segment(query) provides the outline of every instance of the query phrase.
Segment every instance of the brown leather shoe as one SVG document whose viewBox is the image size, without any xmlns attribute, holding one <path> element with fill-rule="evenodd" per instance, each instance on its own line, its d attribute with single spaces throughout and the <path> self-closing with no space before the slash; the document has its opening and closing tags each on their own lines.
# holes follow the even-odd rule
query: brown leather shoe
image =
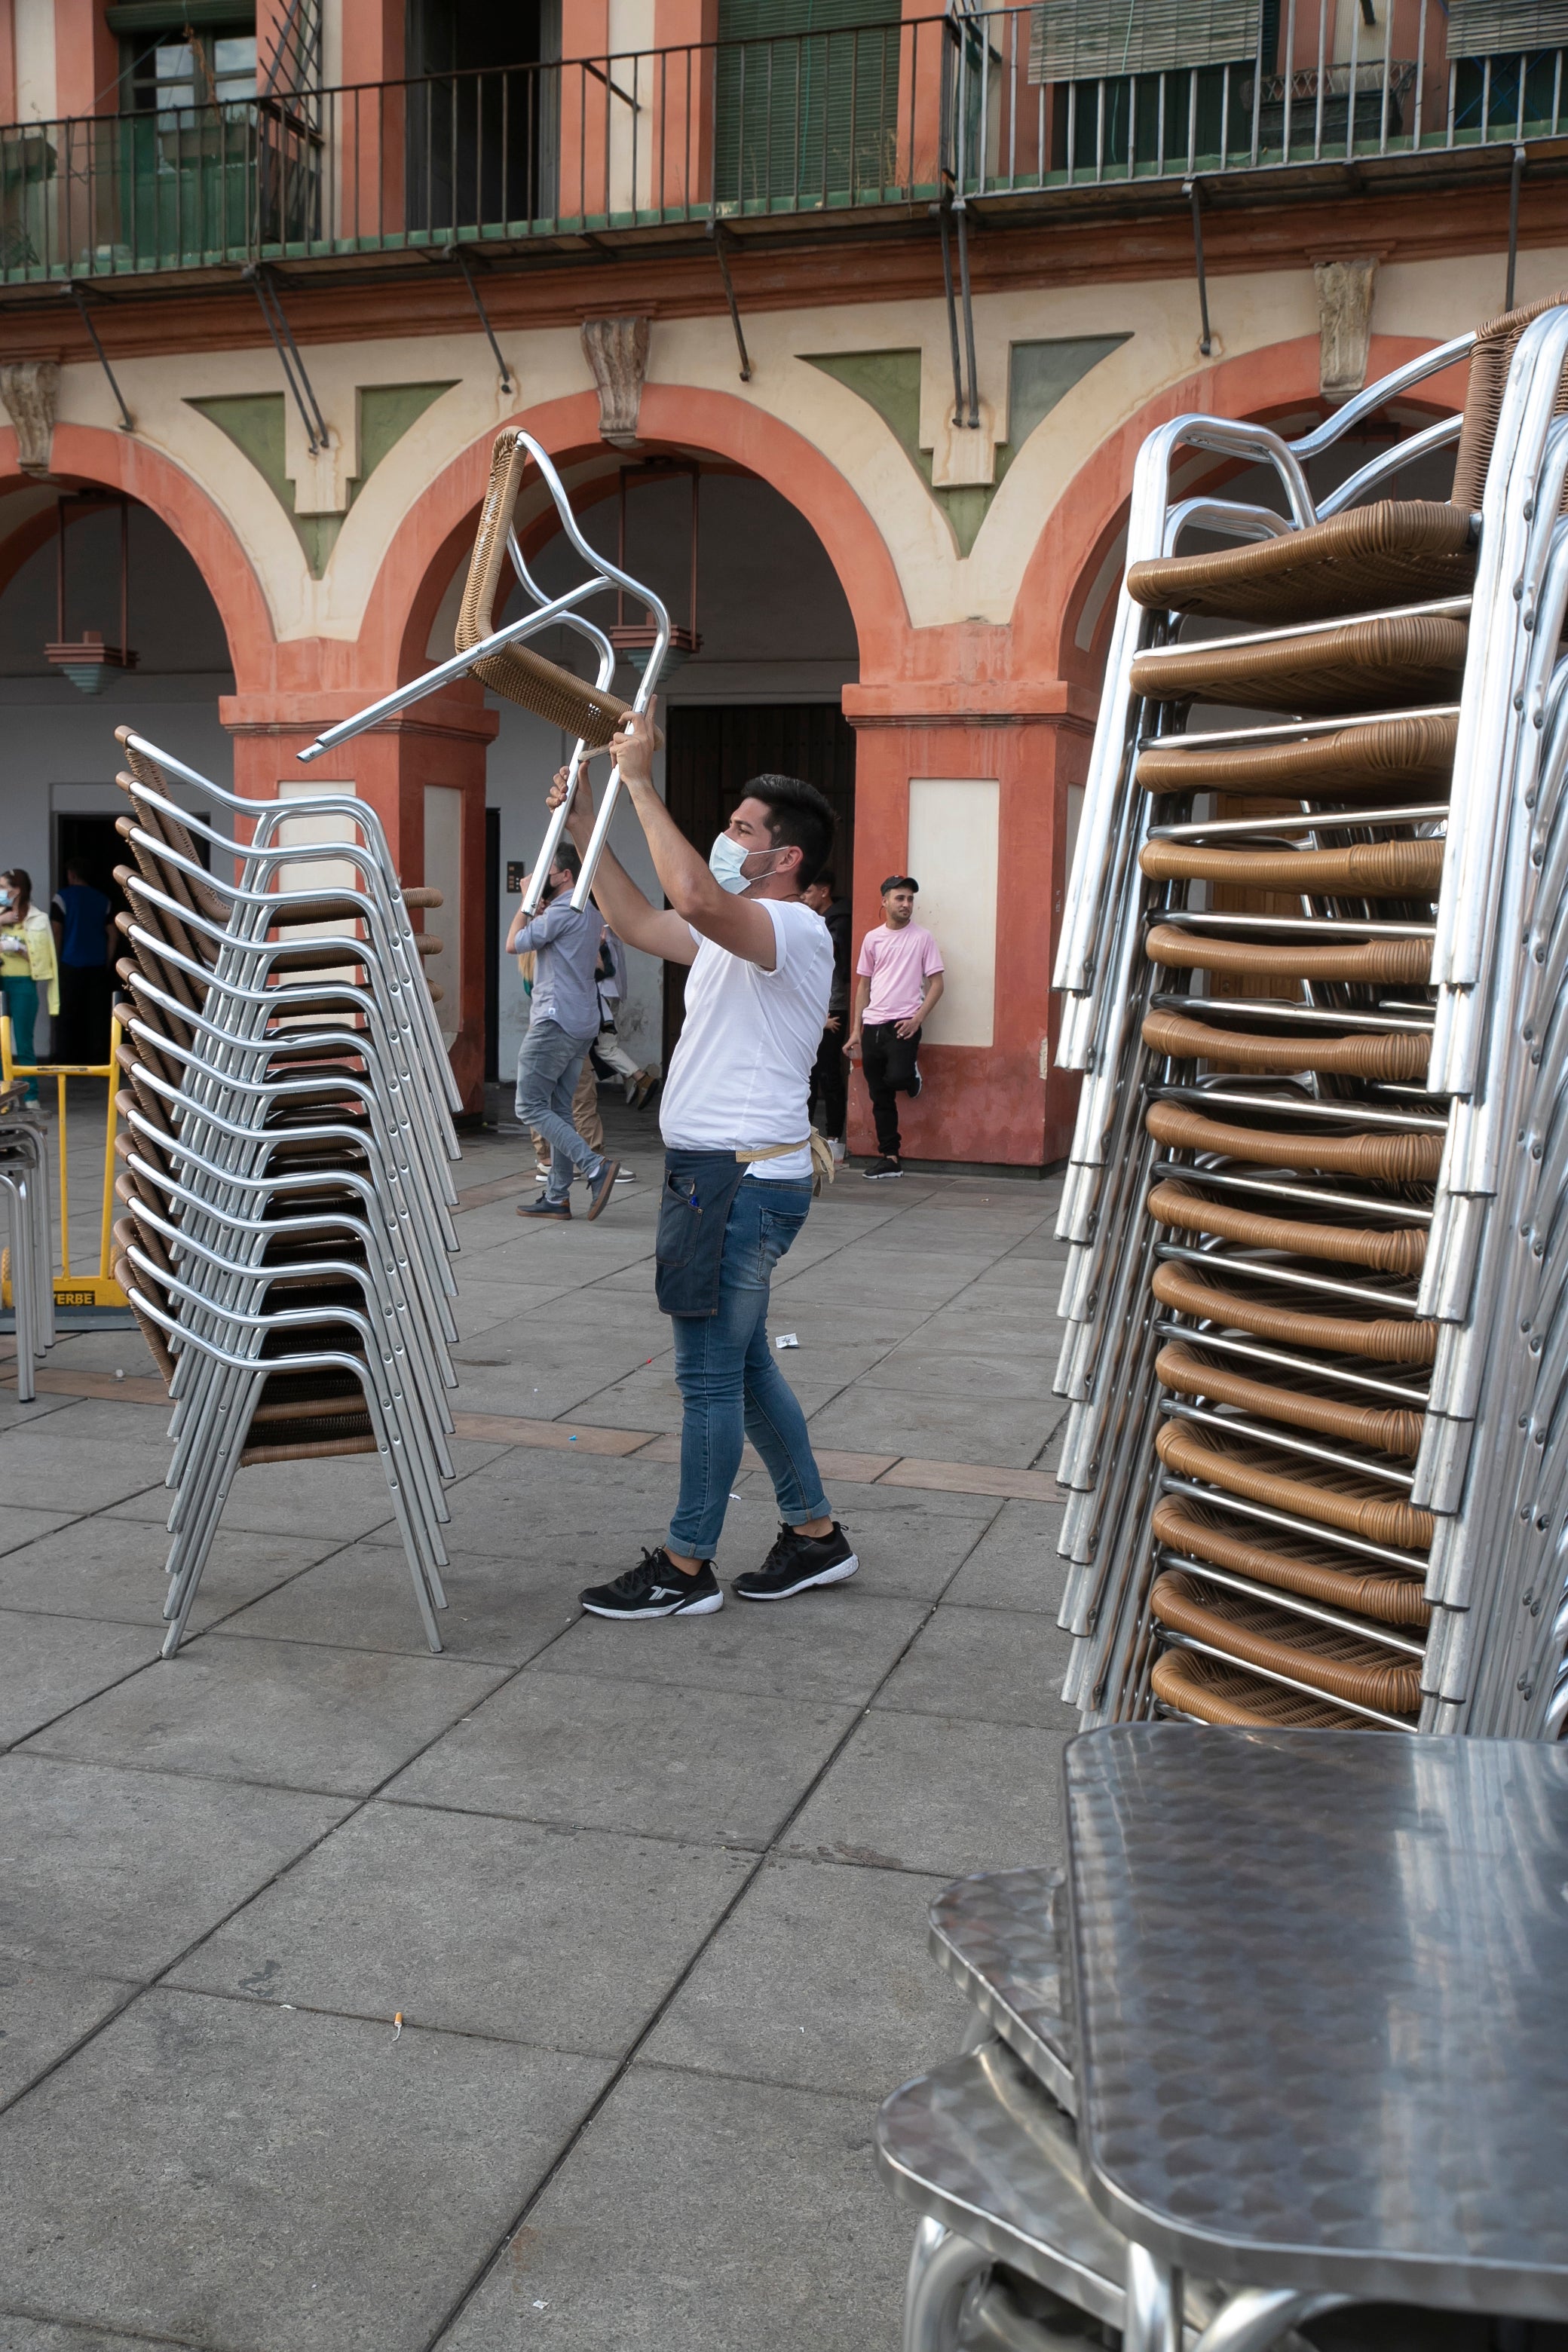
<svg viewBox="0 0 1568 2352">
<path fill-rule="evenodd" d="M 587 1213 L 589 1221 L 596 1219 L 611 1198 L 620 1164 L 619 1160 L 605 1159 L 592 1188 L 591 1203 Z"/>
</svg>

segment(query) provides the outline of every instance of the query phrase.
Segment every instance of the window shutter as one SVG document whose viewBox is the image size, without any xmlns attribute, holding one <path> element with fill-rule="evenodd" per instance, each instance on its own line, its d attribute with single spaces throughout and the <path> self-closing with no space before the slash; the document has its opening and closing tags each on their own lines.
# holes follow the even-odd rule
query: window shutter
<svg viewBox="0 0 1568 2352">
<path fill-rule="evenodd" d="M 1568 0 L 1449 0 L 1447 43 L 1449 56 L 1458 58 L 1517 55 L 1534 49 L 1568 45 Z"/>
<path fill-rule="evenodd" d="M 1032 12 L 1029 67 L 1031 83 L 1052 83 L 1247 62 L 1256 57 L 1260 29 L 1261 0 L 1039 0 Z M 1539 0 L 1539 5 L 1568 7 L 1568 0 Z M 1472 5 L 1503 6 L 1507 0 L 1472 0 Z M 1462 0 L 1453 0 L 1456 15 Z"/>
<path fill-rule="evenodd" d="M 894 180 L 900 39 L 895 0 L 720 0 L 716 86 L 715 194 L 721 204 L 776 200 L 806 205 L 873 194 Z"/>
</svg>

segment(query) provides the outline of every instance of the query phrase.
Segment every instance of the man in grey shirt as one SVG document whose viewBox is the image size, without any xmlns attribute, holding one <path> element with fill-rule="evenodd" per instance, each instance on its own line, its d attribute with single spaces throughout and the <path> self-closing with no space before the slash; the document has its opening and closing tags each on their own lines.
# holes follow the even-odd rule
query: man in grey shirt
<svg viewBox="0 0 1568 2352">
<path fill-rule="evenodd" d="M 584 1142 L 572 1125 L 571 1105 L 584 1057 L 599 1029 L 600 1011 L 595 975 L 604 920 L 595 907 L 574 911 L 570 901 L 581 865 L 575 846 L 563 842 L 550 872 L 545 900 L 531 921 L 519 909 L 509 932 L 506 951 L 535 954 L 530 1026 L 519 1054 L 515 1103 L 517 1118 L 549 1140 L 552 1171 L 542 1197 L 518 1209 L 519 1215 L 570 1220 L 570 1185 L 575 1172 L 590 1184 L 589 1219 L 596 1218 L 611 1197 L 619 1164 Z"/>
</svg>

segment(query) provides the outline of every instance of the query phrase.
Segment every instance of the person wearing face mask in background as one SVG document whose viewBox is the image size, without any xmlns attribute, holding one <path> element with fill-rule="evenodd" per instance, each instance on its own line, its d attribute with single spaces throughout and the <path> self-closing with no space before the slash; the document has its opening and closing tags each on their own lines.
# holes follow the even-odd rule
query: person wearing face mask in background
<svg viewBox="0 0 1568 2352">
<path fill-rule="evenodd" d="M 53 932 L 46 913 L 32 905 L 30 876 L 21 868 L 0 872 L 0 992 L 11 1026 L 11 1055 L 16 1064 L 36 1063 L 35 1029 L 41 985 L 50 1018 L 58 1018 L 59 1008 L 58 969 Z M 36 1078 L 26 1081 L 26 1099 L 35 1103 L 40 1100 Z"/>
<path fill-rule="evenodd" d="M 656 1251 L 658 1303 L 672 1318 L 677 1380 L 683 1400 L 679 1496 L 667 1538 L 624 1573 L 581 1594 L 585 1611 L 620 1620 L 712 1613 L 724 1604 L 713 1560 L 747 1435 L 771 1473 L 783 1524 L 766 1560 L 735 1582 L 737 1598 L 768 1601 L 852 1577 L 858 1560 L 829 1509 L 800 1406 L 773 1358 L 766 1326 L 772 1270 L 804 1225 L 813 1196 L 815 1159 L 807 1114 L 808 1087 L 827 1012 L 835 963 L 829 931 L 801 895 L 826 863 L 835 829 L 831 805 L 809 782 L 770 774 L 752 778 L 707 860 L 684 837 L 652 784 L 656 733 L 650 710 L 631 716 L 612 747 L 668 906 L 657 910 L 606 848 L 596 871 L 594 894 L 606 919 L 627 945 L 689 968 L 684 1026 L 666 1073 L 659 1118 L 667 1150 Z M 590 838 L 594 803 L 585 771 L 580 777 L 568 824 L 580 847 Z M 564 780 L 556 781 L 551 805 L 564 798 Z"/>
</svg>

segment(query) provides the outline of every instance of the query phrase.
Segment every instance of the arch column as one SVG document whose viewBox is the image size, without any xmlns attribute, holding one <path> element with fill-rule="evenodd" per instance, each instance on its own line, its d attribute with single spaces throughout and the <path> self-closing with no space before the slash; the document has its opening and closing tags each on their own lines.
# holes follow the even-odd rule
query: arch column
<svg viewBox="0 0 1568 2352">
<path fill-rule="evenodd" d="M 879 883 L 911 864 L 910 786 L 922 778 L 997 782 L 998 803 L 993 1034 L 990 1045 L 921 1044 L 922 1092 L 898 1108 L 905 1150 L 915 1160 L 1040 1168 L 1065 1158 L 1072 1129 L 1078 1081 L 1052 1066 L 1058 1010 L 1050 992 L 1050 966 L 1066 890 L 1068 794 L 1086 773 L 1093 727 L 1093 698 L 1060 681 L 1023 688 L 1003 679 L 979 688 L 963 680 L 963 665 L 954 661 L 958 682 L 868 683 L 846 688 L 843 703 L 858 741 L 854 935 L 857 941 L 880 920 Z M 851 1091 L 851 1149 L 867 1152 L 875 1149 L 868 1095 L 858 1080 Z"/>
</svg>

